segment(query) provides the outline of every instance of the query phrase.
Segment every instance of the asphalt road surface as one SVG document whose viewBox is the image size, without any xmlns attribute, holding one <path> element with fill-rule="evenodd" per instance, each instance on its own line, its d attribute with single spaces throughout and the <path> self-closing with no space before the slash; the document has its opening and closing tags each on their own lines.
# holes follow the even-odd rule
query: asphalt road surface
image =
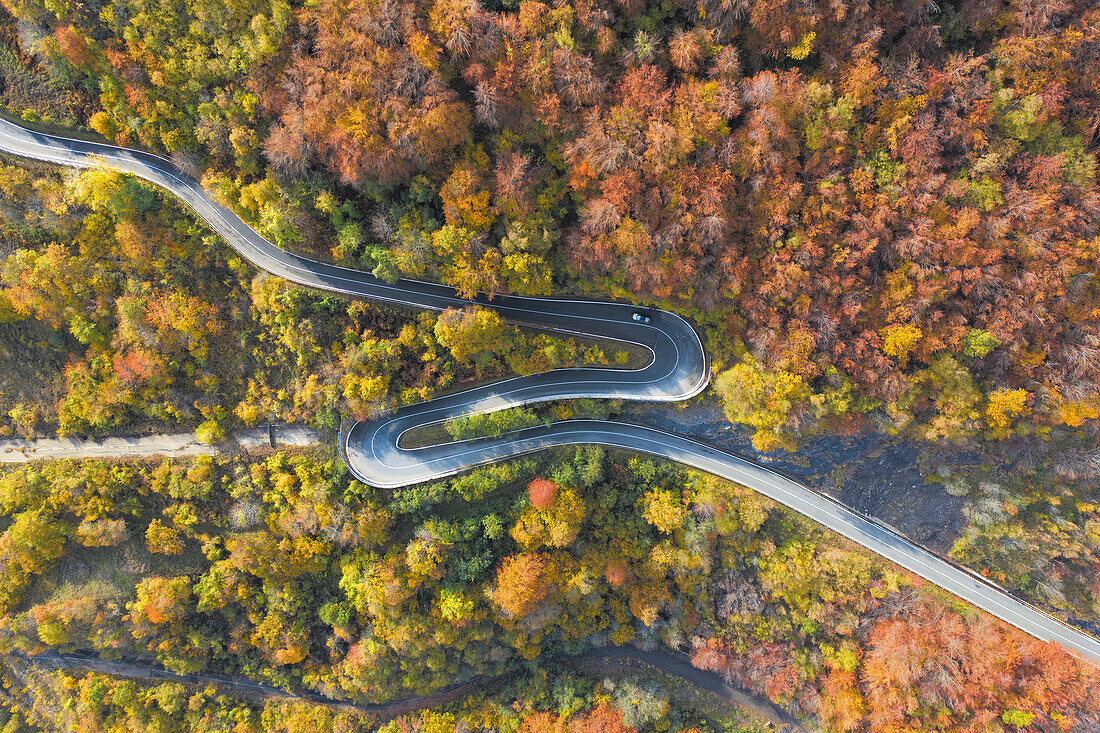
<svg viewBox="0 0 1100 733">
<path fill-rule="evenodd" d="M 404 408 L 389 416 L 357 423 L 347 432 L 343 446 L 350 470 L 363 482 L 382 487 L 394 487 L 445 477 L 476 466 L 551 447 L 576 444 L 601 444 L 668 458 L 745 485 L 803 514 L 1036 638 L 1057 643 L 1078 657 L 1100 664 L 1100 641 L 1021 601 L 977 574 L 941 558 L 885 526 L 762 466 L 685 438 L 646 427 L 603 421 L 566 421 L 515 432 L 499 438 L 472 440 L 415 449 L 398 448 L 399 435 L 414 427 L 435 424 L 454 417 L 543 401 L 580 397 L 674 402 L 696 395 L 708 385 L 710 369 L 700 340 L 688 322 L 670 312 L 650 311 L 650 324 L 632 321 L 635 306 L 583 301 L 499 297 L 477 301 L 494 309 L 509 322 L 568 333 L 633 342 L 651 350 L 654 359 L 644 368 L 632 371 L 589 368 L 557 370 L 538 375 L 517 378 Z M 281 250 L 211 198 L 201 185 L 166 159 L 148 153 L 39 133 L 0 119 L 0 149 L 16 155 L 77 167 L 104 167 L 138 176 L 173 193 L 187 204 L 236 250 L 257 267 L 296 283 L 333 292 L 436 310 L 468 305 L 447 286 L 408 280 L 386 283 L 366 273 L 318 262 Z"/>
</svg>

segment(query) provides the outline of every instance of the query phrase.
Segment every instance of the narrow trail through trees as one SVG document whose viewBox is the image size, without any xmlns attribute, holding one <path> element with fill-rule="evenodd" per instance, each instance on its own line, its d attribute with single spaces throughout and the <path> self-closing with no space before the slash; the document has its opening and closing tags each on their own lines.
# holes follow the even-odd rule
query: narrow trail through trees
<svg viewBox="0 0 1100 733">
<path fill-rule="evenodd" d="M 478 677 L 426 695 L 377 704 L 364 704 L 331 698 L 317 693 L 296 693 L 243 678 L 218 675 L 180 674 L 172 672 L 149 660 L 139 659 L 102 660 L 95 652 L 82 650 L 76 653 L 47 652 L 34 655 L 18 654 L 14 656 L 49 669 L 74 669 L 140 679 L 169 681 L 193 684 L 214 684 L 266 699 L 302 700 L 330 706 L 351 708 L 363 712 L 389 716 L 395 716 L 450 703 L 475 692 L 485 692 L 505 683 L 515 675 L 509 672 L 495 677 Z M 640 650 L 632 646 L 591 649 L 579 655 L 558 657 L 555 661 L 570 663 L 582 663 L 587 660 L 623 660 L 641 663 L 689 683 L 764 718 L 781 730 L 804 732 L 805 728 L 792 716 L 762 696 L 755 695 L 728 684 L 717 674 L 697 669 L 686 660 L 672 653 Z"/>
</svg>

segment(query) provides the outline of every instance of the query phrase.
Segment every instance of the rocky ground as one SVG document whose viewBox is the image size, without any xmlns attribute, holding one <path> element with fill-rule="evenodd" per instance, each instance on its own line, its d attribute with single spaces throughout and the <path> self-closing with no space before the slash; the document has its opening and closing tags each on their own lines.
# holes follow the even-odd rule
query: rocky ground
<svg viewBox="0 0 1100 733">
<path fill-rule="evenodd" d="M 763 455 L 752 448 L 750 429 L 729 424 L 716 398 L 707 398 L 683 408 L 652 404 L 627 405 L 620 417 L 625 420 L 687 435 L 723 449 L 746 456 L 795 478 L 809 486 L 838 498 L 846 504 L 890 524 L 913 539 L 940 552 L 946 552 L 967 524 L 963 511 L 965 499 L 950 495 L 934 473 L 928 477 L 922 470 L 925 463 L 917 446 L 877 433 L 869 433 L 851 438 L 823 436 L 801 440 L 798 452 L 777 451 Z"/>
</svg>

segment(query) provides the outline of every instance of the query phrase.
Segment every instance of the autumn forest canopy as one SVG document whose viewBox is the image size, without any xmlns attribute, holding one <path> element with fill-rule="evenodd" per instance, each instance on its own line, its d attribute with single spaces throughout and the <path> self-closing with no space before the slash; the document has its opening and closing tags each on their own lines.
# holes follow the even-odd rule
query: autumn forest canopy
<svg viewBox="0 0 1100 733">
<path fill-rule="evenodd" d="M 858 429 L 869 414 L 890 430 L 912 427 L 927 439 L 1012 436 L 1094 426 L 1100 407 L 1096 150 L 1100 128 L 1098 11 L 1087 2 L 803 3 L 693 0 L 689 2 L 342 2 L 127 2 L 64 4 L 6 0 L 19 50 L 45 68 L 63 101 L 28 117 L 77 120 L 119 143 L 168 152 L 276 242 L 381 275 L 439 278 L 465 291 L 613 294 L 687 311 L 707 328 L 711 351 L 730 372 L 723 387 L 733 419 L 754 427 L 762 450 L 784 445 L 814 426 Z M 13 77 L 7 91 L 10 104 L 21 88 Z"/>
<path fill-rule="evenodd" d="M 677 467 L 591 446 L 556 450 L 482 468 L 452 479 L 385 492 L 353 481 L 339 459 L 323 449 L 255 456 L 129 462 L 86 460 L 29 464 L 0 470 L 0 517 L 8 526 L 0 539 L 0 683 L 22 720 L 47 721 L 46 730 L 129 730 L 266 732 L 375 731 L 377 726 L 308 728 L 309 713 L 267 705 L 263 714 L 244 705 L 177 687 L 151 687 L 80 673 L 54 679 L 29 677 L 11 653 L 94 648 L 104 659 L 153 656 L 170 670 L 186 673 L 226 673 L 361 703 L 402 699 L 483 675 L 514 674 L 500 698 L 480 679 L 444 724 L 428 712 L 384 731 L 561 731 L 596 716 L 591 733 L 662 733 L 669 731 L 763 733 L 735 716 L 733 705 L 718 715 L 661 678 L 576 678 L 576 667 L 553 667 L 556 657 L 610 644 L 681 650 L 694 666 L 777 703 L 829 731 L 1013 730 L 1024 721 L 1086 732 L 1100 717 L 1100 670 L 973 609 L 751 490 Z M 312 720 L 332 726 L 332 711 L 314 707 Z"/>
<path fill-rule="evenodd" d="M 917 480 L 940 487 L 951 557 L 1081 628 L 1100 629 L 1100 18 L 1094 0 L 110 0 L 0 0 L 0 113 L 31 127 L 147 149 L 169 157 L 279 247 L 395 280 L 406 276 L 452 284 L 461 292 L 620 299 L 677 311 L 697 325 L 714 368 L 713 393 L 756 451 L 815 464 L 827 449 L 785 456 L 821 433 L 921 446 Z M 0 730 L 272 732 L 501 730 L 507 733 L 750 733 L 759 724 L 684 695 L 665 678 L 554 665 L 559 656 L 614 643 L 680 651 L 694 664 L 826 731 L 1093 731 L 1100 725 L 1100 672 L 1001 624 L 744 488 L 639 456 L 592 447 L 544 452 L 428 484 L 382 492 L 353 481 L 331 447 L 184 460 L 35 462 L 0 471 Z M 249 265 L 172 196 L 130 177 L 95 169 L 76 171 L 4 156 L 0 163 L 0 436 L 109 435 L 191 430 L 217 444 L 239 426 L 307 422 L 334 436 L 342 425 L 478 384 L 575 365 L 635 368 L 643 356 L 624 344 L 520 329 L 485 307 L 422 313 L 294 287 Z M 81 670 L 41 677 L 18 659 L 47 650 L 92 649 L 105 660 L 143 656 L 180 673 L 219 673 L 370 704 L 433 691 L 485 674 L 508 678 L 447 708 L 384 720 L 300 702 L 231 698 L 212 688 L 126 680 Z M 622 405 L 576 400 L 457 418 L 410 440 L 465 439 L 577 416 L 607 417 Z"/>
</svg>

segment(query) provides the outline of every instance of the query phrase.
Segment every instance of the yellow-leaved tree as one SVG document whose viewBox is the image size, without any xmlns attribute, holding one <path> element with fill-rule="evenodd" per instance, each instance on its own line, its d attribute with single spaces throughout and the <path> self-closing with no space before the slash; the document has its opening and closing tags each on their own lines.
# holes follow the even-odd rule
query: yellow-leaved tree
<svg viewBox="0 0 1100 733">
<path fill-rule="evenodd" d="M 756 430 L 751 442 L 758 451 L 769 451 L 778 448 L 790 449 L 793 444 L 794 431 L 803 415 L 808 414 L 811 391 L 801 376 L 782 370 L 769 370 L 747 354 L 740 363 L 719 375 L 714 387 L 723 399 L 727 417 L 730 421 L 745 424 Z"/>
<path fill-rule="evenodd" d="M 531 504 L 523 512 L 511 532 L 513 539 L 526 549 L 535 549 L 542 546 L 556 547 L 560 548 L 570 545 L 577 538 L 585 513 L 585 505 L 573 489 L 563 488 L 558 491 L 544 508 Z"/>
</svg>

